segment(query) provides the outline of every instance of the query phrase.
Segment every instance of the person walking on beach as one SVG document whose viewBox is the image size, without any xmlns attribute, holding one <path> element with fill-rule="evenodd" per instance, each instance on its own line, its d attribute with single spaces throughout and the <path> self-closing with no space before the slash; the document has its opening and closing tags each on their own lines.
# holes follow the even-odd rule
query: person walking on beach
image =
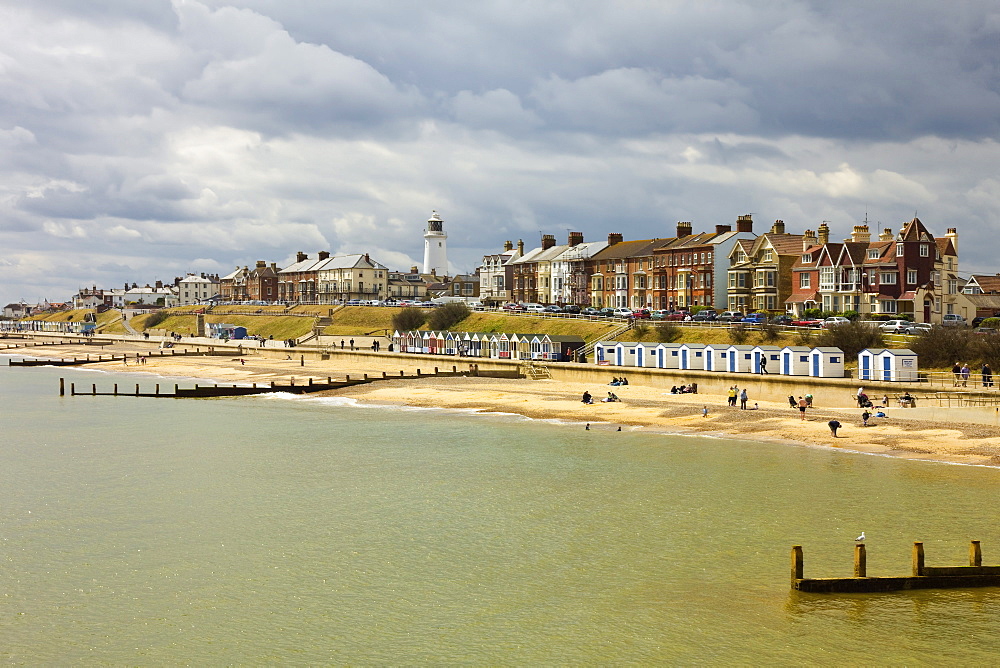
<svg viewBox="0 0 1000 668">
<path fill-rule="evenodd" d="M 748 399 L 748 395 L 745 387 L 740 394 L 740 406 L 741 410 L 746 410 L 747 403 Z"/>
<path fill-rule="evenodd" d="M 769 374 L 766 367 L 767 359 L 765 354 L 761 354 L 759 361 L 759 373 L 765 375 Z"/>
<path fill-rule="evenodd" d="M 806 415 L 806 410 L 808 406 L 807 402 L 801 395 L 798 399 L 798 407 L 800 414 L 800 420 L 804 422 Z"/>
<path fill-rule="evenodd" d="M 702 416 L 704 418 L 706 418 L 708 414 L 708 410 L 707 405 L 703 407 Z"/>
<path fill-rule="evenodd" d="M 971 375 L 971 371 L 968 363 L 964 363 L 961 369 L 962 385 L 963 387 L 967 387 L 967 383 Z"/>
<path fill-rule="evenodd" d="M 355 343 L 353 338 L 351 338 L 349 342 L 350 348 L 353 351 L 355 348 Z"/>
<path fill-rule="evenodd" d="M 992 374 L 992 369 L 988 363 L 984 363 L 981 371 L 982 375 L 982 381 L 983 387 L 993 387 Z"/>
<path fill-rule="evenodd" d="M 828 425 L 834 438 L 838 437 L 837 430 L 841 427 L 841 423 L 836 420 L 829 420 Z"/>
<path fill-rule="evenodd" d="M 956 361 L 952 368 L 952 372 L 954 376 L 954 387 L 958 387 L 961 377 L 961 365 Z"/>
</svg>

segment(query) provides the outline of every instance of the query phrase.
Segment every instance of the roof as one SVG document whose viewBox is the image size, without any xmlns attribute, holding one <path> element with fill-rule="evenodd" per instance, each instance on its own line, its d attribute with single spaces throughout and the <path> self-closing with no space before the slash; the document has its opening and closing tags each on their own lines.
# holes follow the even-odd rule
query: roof
<svg viewBox="0 0 1000 668">
<path fill-rule="evenodd" d="M 933 241 L 934 237 L 929 233 L 921 221 L 916 217 L 905 224 L 896 238 L 896 241 Z"/>
<path fill-rule="evenodd" d="M 647 240 L 622 241 L 607 247 L 593 256 L 593 259 L 599 260 L 618 259 L 650 255 L 654 249 L 662 246 L 669 240 L 663 239 L 651 239 Z"/>
<path fill-rule="evenodd" d="M 812 291 L 797 292 L 790 295 L 788 299 L 785 300 L 785 303 L 792 303 L 805 302 L 809 301 L 814 302 L 818 301 L 818 294 L 816 290 L 810 290 Z"/>
</svg>

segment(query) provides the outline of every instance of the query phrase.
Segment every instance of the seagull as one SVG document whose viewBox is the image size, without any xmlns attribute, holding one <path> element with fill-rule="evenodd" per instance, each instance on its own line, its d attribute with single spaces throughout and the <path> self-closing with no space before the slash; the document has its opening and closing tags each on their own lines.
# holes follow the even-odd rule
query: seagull
<svg viewBox="0 0 1000 668">
<path fill-rule="evenodd" d="M 863 542 L 865 539 L 865 533 L 864 531 L 854 540 L 857 542 Z"/>
</svg>

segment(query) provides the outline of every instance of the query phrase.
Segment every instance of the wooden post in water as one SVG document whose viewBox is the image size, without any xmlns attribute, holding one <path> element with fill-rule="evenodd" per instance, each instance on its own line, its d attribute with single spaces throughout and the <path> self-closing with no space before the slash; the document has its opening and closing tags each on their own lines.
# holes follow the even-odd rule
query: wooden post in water
<svg viewBox="0 0 1000 668">
<path fill-rule="evenodd" d="M 92 384 L 92 396 L 96 396 L 96 384 Z"/>
<path fill-rule="evenodd" d="M 803 550 L 801 545 L 794 545 L 791 550 L 791 583 L 794 588 L 796 580 L 803 578 Z"/>
<path fill-rule="evenodd" d="M 387 378 L 387 374 L 384 370 L 382 373 L 383 380 Z"/>
<path fill-rule="evenodd" d="M 366 372 L 364 375 L 364 380 L 368 381 L 368 375 Z"/>
<path fill-rule="evenodd" d="M 970 566 L 978 567 L 982 567 L 982 557 L 980 541 L 978 540 L 972 540 L 970 544 Z"/>
<path fill-rule="evenodd" d="M 439 374 L 439 370 L 437 366 L 435 366 L 434 369 L 434 375 L 438 375 Z"/>
<path fill-rule="evenodd" d="M 348 382 L 350 382 L 350 375 L 346 375 L 345 377 L 345 381 Z"/>
<path fill-rule="evenodd" d="M 75 383 L 71 383 L 70 388 L 70 396 L 74 396 L 76 395 L 75 390 Z"/>
<path fill-rule="evenodd" d="M 304 366 L 304 355 L 300 355 L 300 366 Z"/>
<path fill-rule="evenodd" d="M 135 396 L 139 397 L 139 385 L 138 382 L 135 386 Z"/>
<path fill-rule="evenodd" d="M 273 381 L 270 381 L 270 386 L 273 390 L 275 387 L 275 381 L 271 380 Z"/>
<path fill-rule="evenodd" d="M 116 382 L 113 386 L 113 395 L 116 396 L 118 395 L 118 385 Z"/>
<path fill-rule="evenodd" d="M 419 377 L 420 377 L 421 374 L 421 370 L 418 368 L 416 371 L 416 376 Z"/>
<path fill-rule="evenodd" d="M 859 578 L 867 577 L 866 572 L 866 548 L 864 543 L 859 543 L 855 545 L 854 558 L 854 577 Z"/>
<path fill-rule="evenodd" d="M 157 383 L 155 386 L 155 392 L 156 396 L 159 396 L 160 392 L 160 385 Z"/>
<path fill-rule="evenodd" d="M 404 375 L 404 371 L 402 370 L 400 370 L 400 377 L 403 377 Z"/>
<path fill-rule="evenodd" d="M 327 381 L 327 385 L 333 384 L 332 383 L 332 377 L 328 376 Z"/>
<path fill-rule="evenodd" d="M 310 388 L 313 384 L 313 380 L 312 377 L 309 377 L 308 380 L 308 386 L 310 386 Z"/>
<path fill-rule="evenodd" d="M 912 575 L 916 577 L 923 576 L 924 570 L 924 548 L 922 542 L 914 542 L 912 556 Z"/>
<path fill-rule="evenodd" d="M 179 387 L 178 384 L 175 384 L 175 396 L 177 395 Z"/>
<path fill-rule="evenodd" d="M 61 376 L 59 386 L 60 387 L 59 392 L 60 396 L 64 396 L 65 394 L 65 380 Z"/>
</svg>

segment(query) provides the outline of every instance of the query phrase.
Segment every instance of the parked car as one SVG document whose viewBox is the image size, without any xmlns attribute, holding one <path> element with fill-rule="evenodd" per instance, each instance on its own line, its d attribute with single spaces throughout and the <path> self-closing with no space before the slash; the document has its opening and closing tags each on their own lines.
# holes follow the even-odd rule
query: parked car
<svg viewBox="0 0 1000 668">
<path fill-rule="evenodd" d="M 611 317 L 615 315 L 615 309 L 609 307 L 605 307 L 600 309 L 599 315 L 603 317 Z"/>
<path fill-rule="evenodd" d="M 601 314 L 601 310 L 593 307 L 586 307 L 580 310 L 581 315 L 588 315 L 595 316 Z"/>
<path fill-rule="evenodd" d="M 912 323 L 906 320 L 888 320 L 879 325 L 880 330 L 885 333 L 904 333 Z"/>
<path fill-rule="evenodd" d="M 786 314 L 782 314 L 774 317 L 771 319 L 771 323 L 778 325 L 790 325 L 793 321 L 792 316 Z"/>
<path fill-rule="evenodd" d="M 670 311 L 664 310 L 651 310 L 650 313 L 650 319 L 655 320 L 665 320 Z"/>
<path fill-rule="evenodd" d="M 825 329 L 842 325 L 850 324 L 850 320 L 848 318 L 840 316 L 831 316 L 822 321 L 821 327 Z"/>
<path fill-rule="evenodd" d="M 633 317 L 637 319 L 650 319 L 651 315 L 650 311 L 646 309 L 638 309 L 632 312 Z"/>
<path fill-rule="evenodd" d="M 932 329 L 932 325 L 929 323 L 910 323 L 908 327 L 904 331 L 905 334 L 911 335 L 915 335 L 927 333 Z"/>
<path fill-rule="evenodd" d="M 717 317 L 718 322 L 740 322 L 745 316 L 744 312 L 736 311 L 726 311 Z"/>
<path fill-rule="evenodd" d="M 684 321 L 690 319 L 690 314 L 686 311 L 673 311 L 669 313 L 666 318 L 667 320 L 678 321 Z"/>
<path fill-rule="evenodd" d="M 544 312 L 553 313 L 563 313 L 563 308 L 557 305 L 550 305 L 543 308 Z"/>
<path fill-rule="evenodd" d="M 964 327 L 967 325 L 965 318 L 957 314 L 944 314 L 942 321 L 942 326 L 949 327 Z"/>
<path fill-rule="evenodd" d="M 717 319 L 718 315 L 716 311 L 712 309 L 705 309 L 700 311 L 692 316 L 692 320 L 700 322 L 713 321 Z"/>
<path fill-rule="evenodd" d="M 622 317 L 626 318 L 633 317 L 633 312 L 631 309 L 623 307 L 618 307 L 613 310 L 613 315 L 616 317 Z"/>
<path fill-rule="evenodd" d="M 562 311 L 565 313 L 577 314 L 581 313 L 582 310 L 580 306 L 573 304 L 567 304 L 562 307 Z"/>
<path fill-rule="evenodd" d="M 545 311 L 545 307 L 541 304 L 537 303 L 527 303 L 523 305 L 525 312 L 534 313 L 542 313 Z"/>
<path fill-rule="evenodd" d="M 813 318 L 800 318 L 792 321 L 791 325 L 797 327 L 802 327 L 819 328 L 822 324 L 824 320 Z"/>
<path fill-rule="evenodd" d="M 751 324 L 761 324 L 766 323 L 768 319 L 766 313 L 752 313 L 742 318 L 741 322 Z"/>
</svg>

